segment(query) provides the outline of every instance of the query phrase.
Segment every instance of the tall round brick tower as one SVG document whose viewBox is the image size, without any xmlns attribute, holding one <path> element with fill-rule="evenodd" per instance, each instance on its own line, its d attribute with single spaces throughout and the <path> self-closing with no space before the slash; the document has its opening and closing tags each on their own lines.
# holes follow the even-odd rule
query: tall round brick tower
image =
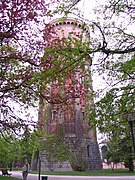
<svg viewBox="0 0 135 180">
<path fill-rule="evenodd" d="M 90 36 L 89 30 L 87 26 L 83 23 L 75 19 L 67 19 L 58 19 L 50 23 L 47 27 L 45 31 L 46 40 L 45 57 L 48 52 L 51 48 L 55 55 L 49 54 L 48 62 L 48 66 L 54 67 L 54 74 L 53 80 L 49 82 L 48 87 L 44 89 L 44 95 L 45 99 L 40 98 L 39 120 L 39 124 L 42 130 L 46 131 L 47 133 L 54 134 L 58 135 L 61 130 L 62 134 L 64 143 L 69 146 L 70 151 L 74 158 L 70 161 L 65 162 L 59 169 L 57 162 L 51 165 L 53 170 L 59 170 L 63 171 L 72 170 L 88 170 L 86 171 L 100 170 L 102 169 L 102 165 L 96 135 L 96 127 L 89 127 L 89 123 L 91 119 L 90 114 L 93 109 L 94 105 L 93 98 L 92 81 L 90 72 L 90 68 L 92 60 L 87 53 L 85 49 L 89 46 Z M 46 169 L 42 164 L 42 170 Z M 45 158 L 45 153 L 41 159 Z M 55 63 L 55 58 L 58 60 Z M 62 76 L 59 75 L 63 72 Z"/>
</svg>

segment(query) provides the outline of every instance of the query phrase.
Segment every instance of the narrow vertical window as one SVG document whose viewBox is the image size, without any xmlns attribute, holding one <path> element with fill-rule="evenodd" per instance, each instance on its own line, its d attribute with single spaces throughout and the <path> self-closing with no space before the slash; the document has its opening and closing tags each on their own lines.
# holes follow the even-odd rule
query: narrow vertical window
<svg viewBox="0 0 135 180">
<path fill-rule="evenodd" d="M 89 145 L 87 145 L 87 154 L 89 158 L 90 156 L 90 151 L 89 153 L 90 149 Z"/>
<path fill-rule="evenodd" d="M 84 118 L 84 111 L 82 111 L 82 118 Z"/>
<path fill-rule="evenodd" d="M 56 114 L 57 114 L 56 110 L 53 110 L 52 113 L 52 120 L 53 122 L 56 118 Z"/>
</svg>

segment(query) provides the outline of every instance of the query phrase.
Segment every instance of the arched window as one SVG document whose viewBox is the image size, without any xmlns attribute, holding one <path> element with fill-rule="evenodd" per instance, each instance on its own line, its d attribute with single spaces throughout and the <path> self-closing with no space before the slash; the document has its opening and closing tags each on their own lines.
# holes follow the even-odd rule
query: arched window
<svg viewBox="0 0 135 180">
<path fill-rule="evenodd" d="M 105 145 L 101 147 L 102 156 L 102 160 L 104 163 L 105 159 L 105 154 L 107 151 L 107 145 L 106 147 Z"/>
</svg>

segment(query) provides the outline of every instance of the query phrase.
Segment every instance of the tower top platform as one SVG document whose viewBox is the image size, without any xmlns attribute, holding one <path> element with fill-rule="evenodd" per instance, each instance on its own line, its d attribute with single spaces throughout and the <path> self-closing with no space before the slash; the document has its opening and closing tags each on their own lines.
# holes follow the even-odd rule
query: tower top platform
<svg viewBox="0 0 135 180">
<path fill-rule="evenodd" d="M 84 31 L 89 34 L 90 32 L 89 33 L 89 28 L 86 24 L 85 22 L 84 24 L 84 22 L 74 18 L 58 18 L 60 19 L 56 19 L 50 22 L 51 23 L 48 23 L 54 27 L 65 25 L 73 25 L 71 26 L 77 27 L 83 30 Z"/>
</svg>

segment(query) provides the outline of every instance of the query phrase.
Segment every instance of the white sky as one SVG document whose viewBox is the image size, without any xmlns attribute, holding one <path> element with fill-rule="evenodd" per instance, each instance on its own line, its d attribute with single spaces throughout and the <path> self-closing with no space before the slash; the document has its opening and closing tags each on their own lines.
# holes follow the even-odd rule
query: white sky
<svg viewBox="0 0 135 180">
<path fill-rule="evenodd" d="M 89 21 L 93 21 L 95 19 L 94 8 L 98 6 L 96 5 L 101 5 L 105 4 L 105 0 L 81 0 L 78 5 L 79 5 L 78 8 L 79 8 L 81 12 L 84 17 L 84 19 L 87 19 Z M 105 86 L 104 82 L 105 83 L 102 78 L 102 76 L 101 78 L 98 74 L 94 73 L 92 76 L 93 82 L 93 88 L 95 91 L 100 88 L 101 88 L 101 89 L 105 87 Z M 94 62 L 95 64 L 95 60 L 94 58 Z"/>
</svg>

